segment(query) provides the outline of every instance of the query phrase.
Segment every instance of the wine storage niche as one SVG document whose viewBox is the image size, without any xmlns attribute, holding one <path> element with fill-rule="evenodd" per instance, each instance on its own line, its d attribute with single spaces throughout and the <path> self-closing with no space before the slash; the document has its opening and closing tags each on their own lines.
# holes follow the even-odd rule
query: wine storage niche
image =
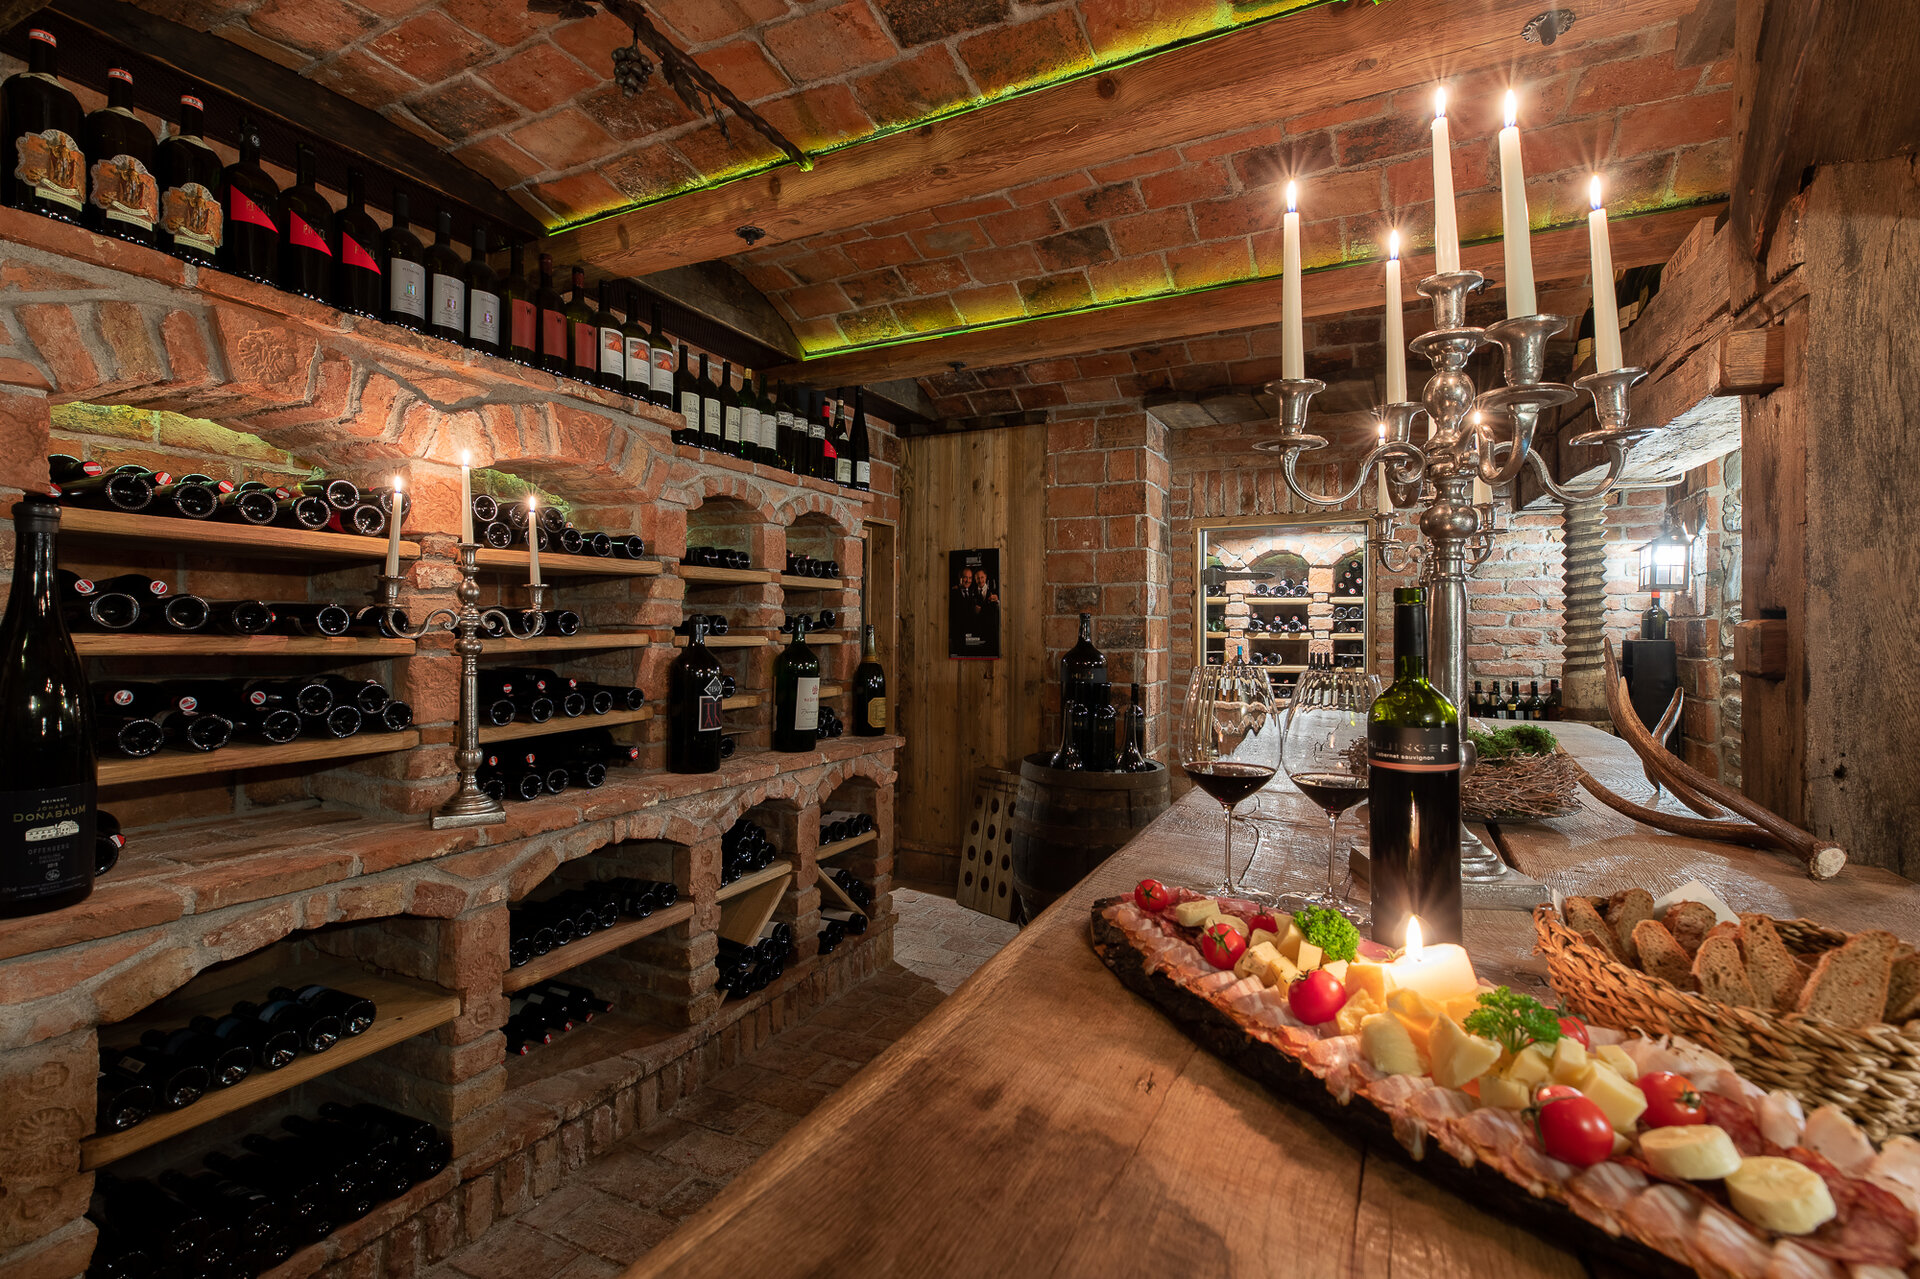
<svg viewBox="0 0 1920 1279">
<path fill-rule="evenodd" d="M 1277 694 L 1286 699 L 1313 652 L 1331 653 L 1337 661 L 1366 662 L 1370 651 L 1367 599 L 1366 521 L 1353 519 L 1245 517 L 1196 522 L 1196 616 L 1205 620 L 1196 630 L 1196 661 L 1212 664 L 1239 658 L 1265 666 Z"/>
</svg>

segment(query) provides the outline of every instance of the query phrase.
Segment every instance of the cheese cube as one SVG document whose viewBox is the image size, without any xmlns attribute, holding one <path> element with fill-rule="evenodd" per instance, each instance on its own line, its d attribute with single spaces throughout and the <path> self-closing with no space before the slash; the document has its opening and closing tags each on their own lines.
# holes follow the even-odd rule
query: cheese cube
<svg viewBox="0 0 1920 1279">
<path fill-rule="evenodd" d="M 1497 1042 L 1469 1034 L 1449 1018 L 1442 1016 L 1433 1023 L 1429 1044 L 1433 1076 L 1436 1083 L 1444 1087 L 1458 1088 L 1483 1075 L 1497 1063 L 1503 1050 Z"/>
<path fill-rule="evenodd" d="M 1384 1007 L 1392 984 L 1386 965 L 1367 961 L 1354 961 L 1348 965 L 1345 978 L 1345 986 L 1350 996 L 1365 992 L 1371 995 L 1377 1006 Z"/>
<path fill-rule="evenodd" d="M 1478 1009 L 1479 992 L 1457 996 L 1447 1000 L 1442 1005 L 1447 1015 L 1456 1022 L 1464 1023 L 1467 1016 Z"/>
<path fill-rule="evenodd" d="M 1277 953 L 1280 940 L 1279 935 L 1265 929 L 1254 929 L 1249 937 L 1249 948 L 1257 946 L 1263 943 L 1273 944 Z"/>
<path fill-rule="evenodd" d="M 1270 962 L 1281 959 L 1277 951 L 1267 942 L 1247 948 L 1236 963 L 1233 970 L 1236 977 L 1242 978 L 1259 972 L 1265 982 L 1264 972 Z"/>
<path fill-rule="evenodd" d="M 1504 1072 L 1507 1077 L 1526 1086 L 1530 1089 L 1548 1080 L 1552 1075 L 1551 1050 L 1539 1043 L 1529 1043 L 1517 1054 Z"/>
<path fill-rule="evenodd" d="M 1388 1011 L 1400 1019 L 1406 1027 L 1413 1042 L 1423 1054 L 1430 1051 L 1430 1038 L 1436 1022 L 1448 1020 L 1440 1009 L 1418 991 L 1407 988 L 1391 991 L 1385 1000 Z"/>
<path fill-rule="evenodd" d="M 1525 1109 L 1531 1101 L 1531 1089 L 1527 1084 L 1498 1074 L 1488 1073 L 1480 1077 L 1480 1100 L 1482 1105 L 1517 1110 Z"/>
<path fill-rule="evenodd" d="M 1221 913 L 1217 901 L 1210 898 L 1203 898 L 1192 901 L 1180 903 L 1172 908 L 1171 914 L 1176 924 L 1185 927 L 1201 927 L 1213 916 Z"/>
<path fill-rule="evenodd" d="M 1207 925 L 1211 926 L 1216 920 L 1225 924 L 1237 931 L 1244 939 L 1248 935 L 1250 927 L 1246 921 L 1240 917 L 1222 912 L 1218 913 L 1207 921 Z"/>
<path fill-rule="evenodd" d="M 1624 1079 L 1604 1062 L 1592 1061 L 1582 1083 L 1577 1085 L 1582 1093 L 1597 1104 L 1618 1133 L 1631 1134 L 1640 1116 L 1647 1107 L 1645 1095 L 1637 1085 Z"/>
<path fill-rule="evenodd" d="M 1617 1045 L 1606 1045 L 1594 1050 L 1591 1055 L 1611 1066 L 1622 1078 L 1631 1081 L 1636 1080 L 1640 1073 L 1632 1058 Z"/>
<path fill-rule="evenodd" d="M 1284 990 L 1301 975 L 1298 969 L 1283 956 L 1275 952 L 1268 961 L 1262 975 L 1263 982 L 1269 987 Z"/>
<path fill-rule="evenodd" d="M 1384 1074 L 1422 1074 L 1424 1070 L 1420 1054 L 1400 1018 L 1387 1014 L 1375 1014 L 1363 1019 L 1360 1030 L 1361 1045 L 1371 1063 Z"/>
<path fill-rule="evenodd" d="M 1337 980 L 1344 984 L 1349 961 L 1335 960 L 1323 962 L 1320 966 L 1322 970 L 1327 972 Z"/>
<path fill-rule="evenodd" d="M 1305 942 L 1305 936 L 1297 923 L 1289 919 L 1278 946 L 1280 953 L 1298 966 L 1298 954 L 1300 946 Z"/>
<path fill-rule="evenodd" d="M 1369 993 L 1362 991 L 1349 997 L 1335 1017 L 1336 1026 L 1340 1034 L 1357 1034 L 1365 1018 L 1381 1013 L 1382 1009 Z"/>
<path fill-rule="evenodd" d="M 1303 972 L 1312 971 L 1320 966 L 1324 954 L 1321 948 L 1304 940 L 1300 943 L 1293 961 Z"/>
<path fill-rule="evenodd" d="M 1584 1046 L 1577 1040 L 1570 1037 L 1563 1037 L 1554 1044 L 1551 1063 L 1551 1072 L 1554 1082 L 1576 1086 L 1588 1066 L 1588 1056 Z"/>
</svg>

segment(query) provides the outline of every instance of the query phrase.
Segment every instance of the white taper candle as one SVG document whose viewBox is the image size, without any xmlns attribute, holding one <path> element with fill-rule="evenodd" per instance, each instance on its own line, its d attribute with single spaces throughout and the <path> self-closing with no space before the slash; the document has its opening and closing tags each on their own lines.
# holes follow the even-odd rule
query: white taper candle
<svg viewBox="0 0 1920 1279">
<path fill-rule="evenodd" d="M 1384 338 L 1386 366 L 1386 401 L 1390 403 L 1406 402 L 1407 398 L 1407 382 L 1406 367 L 1407 347 L 1404 335 L 1403 303 L 1399 254 L 1399 234 L 1396 230 L 1390 233 L 1388 259 L 1386 263 L 1385 329 Z"/>
<path fill-rule="evenodd" d="M 1602 183 L 1598 174 L 1591 178 L 1589 227 L 1594 316 L 1594 355 L 1597 372 L 1610 372 L 1621 368 L 1622 358 L 1618 312 L 1606 211 L 1602 199 Z"/>
<path fill-rule="evenodd" d="M 1376 512 L 1383 515 L 1391 514 L 1393 508 L 1388 481 L 1386 460 L 1382 459 L 1376 470 L 1377 483 L 1376 502 Z M 1384 446 L 1386 434 L 1386 425 L 1383 421 L 1377 428 L 1377 441 L 1379 445 Z"/>
<path fill-rule="evenodd" d="M 529 557 L 529 584 L 536 586 L 541 585 L 541 579 L 538 544 L 539 536 L 539 528 L 537 510 L 537 496 L 530 495 L 528 499 L 528 511 L 529 515 L 527 533 Z"/>
<path fill-rule="evenodd" d="M 475 543 L 475 535 L 472 508 L 470 453 L 463 452 L 461 464 L 461 514 L 462 542 L 468 544 Z"/>
<path fill-rule="evenodd" d="M 1442 274 L 1457 272 L 1460 268 L 1459 247 L 1450 156 L 1450 134 L 1446 114 L 1446 89 L 1442 87 L 1436 91 L 1434 120 L 1432 126 L 1432 156 L 1435 202 L 1435 236 L 1436 272 Z"/>
<path fill-rule="evenodd" d="M 1297 208 L 1297 185 L 1290 180 L 1286 187 L 1287 210 L 1284 216 L 1283 245 L 1283 328 L 1282 377 L 1289 379 L 1304 378 L 1303 325 L 1300 276 L 1301 272 L 1300 224 Z"/>
<path fill-rule="evenodd" d="M 399 576 L 402 515 L 404 509 L 402 477 L 395 475 L 392 481 L 392 509 L 389 524 L 389 535 L 385 571 L 386 577 L 395 578 Z"/>
<path fill-rule="evenodd" d="M 1507 90 L 1505 102 L 1505 125 L 1499 135 L 1503 220 L 1503 242 L 1508 317 L 1529 316 L 1538 312 L 1530 244 L 1530 225 L 1520 144 L 1520 134 L 1516 126 L 1517 98 L 1513 90 Z"/>
</svg>

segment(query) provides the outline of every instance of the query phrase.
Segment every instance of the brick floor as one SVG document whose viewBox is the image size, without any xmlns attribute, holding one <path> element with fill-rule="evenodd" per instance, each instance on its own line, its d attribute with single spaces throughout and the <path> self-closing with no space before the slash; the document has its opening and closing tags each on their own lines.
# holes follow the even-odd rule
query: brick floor
<svg viewBox="0 0 1920 1279">
<path fill-rule="evenodd" d="M 1018 931 L 1015 926 L 974 912 L 946 898 L 899 888 L 896 893 L 895 964 L 815 1012 L 681 1102 L 651 1127 L 637 1132 L 582 1168 L 527 1211 L 493 1226 L 485 1235 L 425 1272 L 425 1279 L 607 1279 L 661 1241 L 871 1059 L 904 1034 Z"/>
</svg>

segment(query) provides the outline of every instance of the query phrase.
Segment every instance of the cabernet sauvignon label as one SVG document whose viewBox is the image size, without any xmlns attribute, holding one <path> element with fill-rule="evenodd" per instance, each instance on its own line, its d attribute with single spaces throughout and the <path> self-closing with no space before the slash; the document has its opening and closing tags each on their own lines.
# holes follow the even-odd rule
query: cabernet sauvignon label
<svg viewBox="0 0 1920 1279">
<path fill-rule="evenodd" d="M 796 679 L 796 696 L 793 728 L 800 732 L 817 731 L 819 720 L 819 691 L 821 680 L 816 676 L 803 676 Z"/>
<path fill-rule="evenodd" d="M 1375 723 L 1369 726 L 1368 757 L 1370 766 L 1408 772 L 1432 772 L 1455 771 L 1461 768 L 1458 728 L 1450 725 L 1439 726 L 1395 725 Z"/>
<path fill-rule="evenodd" d="M 69 892 L 86 884 L 93 861 L 95 837 L 94 787 L 89 783 L 27 791 L 0 793 L 6 823 L 0 846 L 0 901 L 21 902 Z"/>
</svg>

